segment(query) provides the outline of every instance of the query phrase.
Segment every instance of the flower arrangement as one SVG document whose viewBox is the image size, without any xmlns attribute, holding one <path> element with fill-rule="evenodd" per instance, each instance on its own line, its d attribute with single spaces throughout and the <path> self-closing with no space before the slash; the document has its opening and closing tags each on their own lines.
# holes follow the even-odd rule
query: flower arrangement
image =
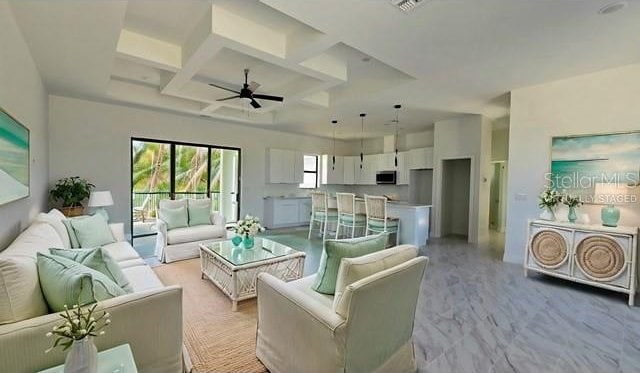
<svg viewBox="0 0 640 373">
<path fill-rule="evenodd" d="M 551 209 L 558 205 L 562 200 L 562 196 L 557 190 L 547 186 L 543 192 L 539 196 L 539 204 L 538 204 L 540 208 L 544 208 Z"/>
<path fill-rule="evenodd" d="M 97 304 L 93 304 L 92 306 L 83 308 L 79 305 L 75 305 L 70 309 L 65 305 L 65 311 L 59 314 L 65 320 L 53 327 L 52 331 L 46 334 L 47 337 L 57 336 L 53 346 L 45 351 L 47 353 L 59 346 L 63 346 L 63 350 L 67 350 L 76 341 L 84 340 L 83 338 L 100 336 L 105 334 L 104 328 L 111 323 L 110 314 L 104 311 L 101 316 L 97 317 L 94 316 Z"/>
<path fill-rule="evenodd" d="M 245 237 L 248 236 L 254 236 L 258 233 L 264 231 L 264 228 L 261 226 L 259 218 L 250 215 L 246 215 L 244 219 L 239 220 L 236 224 L 234 230 L 237 235 Z"/>
<path fill-rule="evenodd" d="M 583 204 L 579 196 L 574 196 L 569 194 L 565 194 L 562 198 L 562 203 L 567 206 L 571 208 L 579 207 Z"/>
</svg>

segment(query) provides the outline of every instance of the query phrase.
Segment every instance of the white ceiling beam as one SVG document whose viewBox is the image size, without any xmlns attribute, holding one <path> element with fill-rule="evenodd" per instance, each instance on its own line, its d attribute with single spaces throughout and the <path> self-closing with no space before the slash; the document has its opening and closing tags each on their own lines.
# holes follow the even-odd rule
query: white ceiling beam
<svg viewBox="0 0 640 373">
<path fill-rule="evenodd" d="M 118 56 L 127 59 L 157 68 L 174 72 L 178 71 L 182 66 L 182 50 L 181 46 L 169 43 L 165 41 L 137 33 L 126 29 L 122 29 L 120 35 L 116 49 Z"/>
<path fill-rule="evenodd" d="M 325 109 L 329 107 L 329 93 L 326 91 L 319 91 L 304 97 L 300 99 L 300 102 L 304 104 L 313 106 L 319 108 Z"/>
</svg>

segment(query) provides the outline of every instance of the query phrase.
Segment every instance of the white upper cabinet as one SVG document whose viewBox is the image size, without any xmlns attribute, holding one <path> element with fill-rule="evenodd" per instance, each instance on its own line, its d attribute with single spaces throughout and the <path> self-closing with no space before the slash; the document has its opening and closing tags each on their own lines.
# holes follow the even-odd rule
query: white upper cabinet
<svg viewBox="0 0 640 373">
<path fill-rule="evenodd" d="M 267 154 L 268 183 L 286 183 L 291 184 L 300 183 L 303 181 L 304 171 L 304 154 L 296 151 L 279 149 L 268 149 Z"/>
<path fill-rule="evenodd" d="M 409 166 L 411 159 L 409 150 L 405 152 L 400 152 L 398 155 L 398 163 L 396 179 L 396 185 L 409 185 Z"/>
<path fill-rule="evenodd" d="M 382 154 L 379 154 L 379 160 L 378 171 L 392 171 L 396 170 L 395 161 L 395 153 L 386 153 Z"/>
<path fill-rule="evenodd" d="M 343 184 L 348 185 L 352 185 L 356 183 L 356 164 L 360 164 L 357 156 L 344 156 L 343 159 Z M 359 172 L 359 167 L 358 170 Z"/>
<path fill-rule="evenodd" d="M 362 164 L 362 168 L 360 168 L 360 160 L 358 156 L 356 164 L 356 184 L 361 185 L 376 185 L 376 174 L 378 170 L 379 164 L 380 154 L 374 154 L 372 155 L 365 155 Z"/>
<path fill-rule="evenodd" d="M 410 150 L 410 164 L 409 169 L 429 169 L 433 168 L 433 146 L 428 148 L 419 148 Z"/>
<path fill-rule="evenodd" d="M 335 165 L 333 162 L 333 155 L 322 155 L 322 171 L 321 184 L 344 184 L 344 157 L 340 156 L 335 156 Z"/>
</svg>

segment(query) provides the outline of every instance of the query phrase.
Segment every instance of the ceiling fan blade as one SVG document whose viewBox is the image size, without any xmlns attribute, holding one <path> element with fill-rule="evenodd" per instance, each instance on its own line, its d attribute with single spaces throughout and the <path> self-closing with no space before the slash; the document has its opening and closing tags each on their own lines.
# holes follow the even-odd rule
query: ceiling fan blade
<svg viewBox="0 0 640 373">
<path fill-rule="evenodd" d="M 238 94 L 241 93 L 237 91 L 232 89 L 215 84 L 211 83 L 208 83 L 208 85 L 221 89 Z"/>
<path fill-rule="evenodd" d="M 275 96 L 260 94 L 254 94 L 253 97 L 257 99 L 261 99 L 275 101 L 283 102 L 284 98 L 283 97 Z"/>
<path fill-rule="evenodd" d="M 248 87 L 249 90 L 253 92 L 255 92 L 258 87 L 260 87 L 260 84 L 254 81 L 251 81 Z"/>
<path fill-rule="evenodd" d="M 215 100 L 217 101 L 224 101 L 232 99 L 240 98 L 240 96 L 238 95 L 234 96 L 232 96 L 220 99 Z"/>
<path fill-rule="evenodd" d="M 250 103 L 252 107 L 256 109 L 261 108 L 261 106 L 257 101 L 252 99 L 252 101 Z"/>
</svg>

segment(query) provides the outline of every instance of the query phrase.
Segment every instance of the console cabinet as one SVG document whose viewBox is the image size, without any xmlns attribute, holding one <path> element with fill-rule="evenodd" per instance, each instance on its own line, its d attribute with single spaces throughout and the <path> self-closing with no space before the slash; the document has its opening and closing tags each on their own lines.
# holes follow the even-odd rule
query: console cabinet
<svg viewBox="0 0 640 373">
<path fill-rule="evenodd" d="M 290 227 L 300 226 L 309 224 L 311 211 L 311 198 L 307 197 L 267 197 L 265 200 L 263 226 L 268 229 Z"/>
<path fill-rule="evenodd" d="M 524 265 L 525 277 L 530 270 L 561 278 L 628 294 L 628 304 L 633 307 L 637 284 L 637 245 L 638 227 L 617 227 L 613 228 L 596 225 L 586 225 L 538 220 L 533 220 L 528 223 L 528 241 L 526 249 Z"/>
</svg>

